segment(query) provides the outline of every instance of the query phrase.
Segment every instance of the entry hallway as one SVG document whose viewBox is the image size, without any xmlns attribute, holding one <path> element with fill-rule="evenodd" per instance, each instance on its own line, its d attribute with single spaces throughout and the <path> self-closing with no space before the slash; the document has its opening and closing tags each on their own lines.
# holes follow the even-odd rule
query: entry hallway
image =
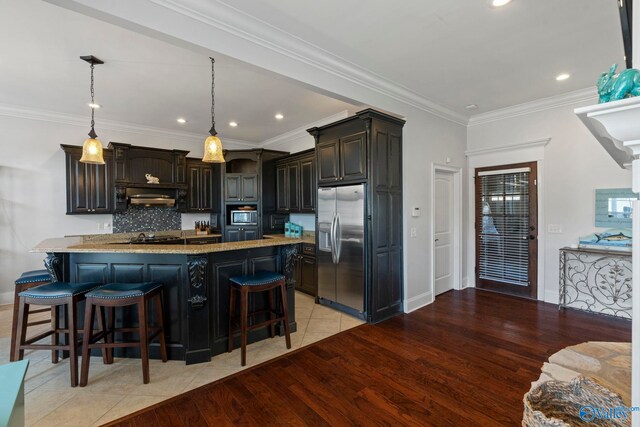
<svg viewBox="0 0 640 427">
<path fill-rule="evenodd" d="M 571 310 L 559 311 L 556 305 L 506 296 L 485 291 L 468 289 L 442 294 L 432 305 L 375 325 L 362 325 L 184 394 L 122 419 L 112 425 L 127 426 L 319 425 L 332 426 L 347 425 L 516 426 L 521 424 L 524 395 L 539 376 L 542 364 L 552 354 L 567 346 L 587 341 L 631 341 L 631 325 L 629 321 Z"/>
</svg>

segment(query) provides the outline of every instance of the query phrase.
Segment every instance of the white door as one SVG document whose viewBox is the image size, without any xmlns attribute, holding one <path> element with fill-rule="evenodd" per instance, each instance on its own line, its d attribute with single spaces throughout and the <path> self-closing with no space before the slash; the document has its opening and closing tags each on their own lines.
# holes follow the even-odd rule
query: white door
<svg viewBox="0 0 640 427">
<path fill-rule="evenodd" d="M 435 175 L 434 190 L 434 246 L 435 254 L 434 258 L 435 282 L 435 294 L 436 296 L 454 288 L 453 277 L 453 232 L 454 220 L 453 222 L 454 190 L 454 177 L 452 173 L 441 172 L 437 171 Z"/>
</svg>

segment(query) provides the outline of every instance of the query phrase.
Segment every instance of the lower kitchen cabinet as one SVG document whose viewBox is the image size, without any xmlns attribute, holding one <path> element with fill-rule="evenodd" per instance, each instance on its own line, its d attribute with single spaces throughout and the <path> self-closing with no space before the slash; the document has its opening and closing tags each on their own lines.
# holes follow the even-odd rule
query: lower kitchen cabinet
<svg viewBox="0 0 640 427">
<path fill-rule="evenodd" d="M 296 284 L 295 286 L 296 290 L 303 292 L 315 297 L 317 294 L 316 267 L 315 244 L 303 243 L 301 254 L 298 254 L 296 274 Z"/>
<path fill-rule="evenodd" d="M 225 229 L 225 242 L 235 242 L 249 240 L 254 240 L 258 239 L 258 226 L 227 226 Z"/>
</svg>

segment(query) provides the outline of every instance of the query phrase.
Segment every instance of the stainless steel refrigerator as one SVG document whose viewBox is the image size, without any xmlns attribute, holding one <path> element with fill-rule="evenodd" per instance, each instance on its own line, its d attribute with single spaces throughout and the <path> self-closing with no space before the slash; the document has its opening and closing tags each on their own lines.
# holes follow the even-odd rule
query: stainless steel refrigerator
<svg viewBox="0 0 640 427">
<path fill-rule="evenodd" d="M 318 188 L 318 204 L 317 208 L 318 220 L 318 246 L 317 251 L 318 297 L 321 303 L 332 305 L 336 304 L 345 311 L 363 318 L 364 308 L 364 232 L 365 184 L 348 186 L 323 188 Z"/>
</svg>

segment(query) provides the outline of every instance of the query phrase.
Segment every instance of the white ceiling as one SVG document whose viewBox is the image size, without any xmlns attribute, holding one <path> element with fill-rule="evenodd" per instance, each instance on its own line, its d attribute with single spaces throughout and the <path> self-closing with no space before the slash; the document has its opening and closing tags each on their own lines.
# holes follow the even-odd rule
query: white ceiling
<svg viewBox="0 0 640 427">
<path fill-rule="evenodd" d="M 515 0 L 501 8 L 491 7 L 491 0 L 406 0 L 395 2 L 387 0 L 325 0 L 316 2 L 293 0 L 222 0 L 225 4 L 255 17 L 366 69 L 404 86 L 436 103 L 467 116 L 594 86 L 598 76 L 616 62 L 624 69 L 622 40 L 616 0 Z M 561 73 L 571 73 L 571 79 L 558 83 L 554 77 Z M 465 110 L 465 105 L 476 103 L 480 109 L 470 112 Z"/>
<path fill-rule="evenodd" d="M 206 54 L 193 52 L 38 0 L 0 0 L 0 103 L 86 116 L 89 125 L 89 65 L 78 56 L 92 54 L 106 62 L 95 69 L 95 85 L 96 101 L 104 107 L 96 111 L 96 131 L 100 135 L 100 120 L 105 119 L 206 135 L 210 127 L 211 85 L 210 60 Z M 316 93 L 289 80 L 251 65 L 221 55 L 216 57 L 216 128 L 223 138 L 260 142 L 348 109 L 353 110 L 359 107 Z M 176 122 L 177 117 L 184 117 L 189 121 L 183 126 Z M 273 116 L 279 111 L 286 119 L 278 121 Z M 232 120 L 240 123 L 236 129 L 227 124 Z"/>
<path fill-rule="evenodd" d="M 594 86 L 598 75 L 615 62 L 623 66 L 623 48 L 616 0 L 516 0 L 501 9 L 492 7 L 489 0 L 406 0 L 394 3 L 384 0 L 325 0 L 318 2 L 291 0 L 221 0 L 207 4 L 211 9 L 225 4 L 371 72 L 396 83 L 465 117 Z M 78 56 L 92 53 L 107 62 L 96 68 L 96 100 L 103 105 L 96 117 L 98 135 L 101 118 L 205 135 L 210 126 L 210 66 L 207 54 L 189 50 L 38 0 L 0 0 L 0 103 L 17 105 L 87 116 L 89 68 Z M 293 81 L 229 57 L 216 54 L 216 128 L 223 138 L 260 142 L 345 110 L 356 111 L 360 106 L 321 95 Z M 564 72 L 572 74 L 569 80 L 557 83 L 555 76 Z M 478 104 L 478 110 L 466 111 L 464 105 Z M 275 121 L 274 113 L 283 112 L 285 120 Z M 177 123 L 177 116 L 189 120 L 184 126 Z M 232 119 L 240 124 L 236 129 L 227 125 Z"/>
</svg>

